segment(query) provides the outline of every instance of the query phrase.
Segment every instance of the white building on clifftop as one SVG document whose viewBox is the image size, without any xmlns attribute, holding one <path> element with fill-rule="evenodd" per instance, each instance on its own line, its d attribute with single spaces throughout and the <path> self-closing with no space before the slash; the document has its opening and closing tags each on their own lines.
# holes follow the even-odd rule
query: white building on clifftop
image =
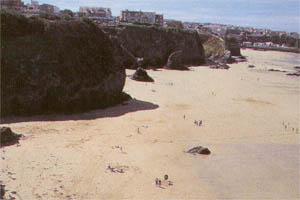
<svg viewBox="0 0 300 200">
<path fill-rule="evenodd" d="M 85 16 L 89 18 L 94 20 L 106 22 L 113 21 L 112 13 L 110 8 L 96 7 L 80 7 L 79 12 L 82 16 Z"/>
</svg>

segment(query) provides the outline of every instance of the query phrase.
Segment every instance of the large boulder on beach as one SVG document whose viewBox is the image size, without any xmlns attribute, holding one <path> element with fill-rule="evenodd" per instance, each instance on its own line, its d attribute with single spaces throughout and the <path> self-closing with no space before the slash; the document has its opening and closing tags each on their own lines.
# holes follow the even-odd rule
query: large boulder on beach
<svg viewBox="0 0 300 200">
<path fill-rule="evenodd" d="M 117 104 L 122 101 L 124 96 L 122 92 L 126 78 L 125 69 L 114 44 L 106 34 L 92 22 L 88 20 L 81 21 L 77 20 L 72 20 L 68 21 L 64 20 L 48 21 L 38 17 L 28 18 L 22 15 L 13 13 L 6 11 L 1 11 L 1 116 L 20 115 L 29 115 L 45 113 L 52 113 L 63 112 L 67 113 L 83 111 L 105 107 Z"/>
<path fill-rule="evenodd" d="M 132 80 L 140 81 L 145 82 L 154 82 L 154 80 L 147 74 L 146 70 L 140 67 L 136 70 L 136 71 L 131 77 Z"/>
<path fill-rule="evenodd" d="M 9 127 L 0 127 L 0 146 L 5 146 L 12 145 L 18 143 L 19 139 L 23 136 L 21 134 L 17 134 L 13 132 L 12 131 Z"/>
<path fill-rule="evenodd" d="M 166 69 L 181 70 L 189 70 L 184 64 L 183 60 L 183 56 L 184 56 L 182 51 L 175 51 L 177 52 L 173 52 L 169 57 L 167 63 L 165 67 Z"/>
</svg>

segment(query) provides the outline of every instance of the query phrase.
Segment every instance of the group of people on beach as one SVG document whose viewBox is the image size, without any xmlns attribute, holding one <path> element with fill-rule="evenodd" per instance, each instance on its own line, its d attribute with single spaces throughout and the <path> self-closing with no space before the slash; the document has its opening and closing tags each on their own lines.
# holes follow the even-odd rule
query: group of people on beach
<svg viewBox="0 0 300 200">
<path fill-rule="evenodd" d="M 155 181 L 155 185 L 158 187 L 162 188 L 162 181 L 158 178 L 156 178 Z M 170 186 L 173 185 L 172 181 L 168 181 L 168 177 L 169 179 L 168 175 L 164 175 L 164 182 L 168 182 L 166 183 Z"/>
<path fill-rule="evenodd" d="M 198 126 L 202 126 L 203 121 L 201 120 L 196 120 L 195 119 L 194 124 Z M 186 115 L 184 115 L 183 117 L 184 121 L 186 119 Z"/>
<path fill-rule="evenodd" d="M 202 120 L 197 120 L 199 121 L 195 120 L 194 123 L 195 124 L 198 126 L 202 126 Z"/>
<path fill-rule="evenodd" d="M 289 123 L 288 121 L 287 123 L 283 121 L 282 125 L 284 126 L 285 130 L 287 130 L 288 129 L 290 124 Z M 292 127 L 292 131 L 294 132 L 295 131 L 296 133 L 300 133 L 299 132 L 298 128 L 296 128 Z"/>
<path fill-rule="evenodd" d="M 113 167 L 110 165 L 108 165 L 107 169 L 110 170 L 110 171 L 116 173 L 114 172 L 124 173 L 124 172 L 123 168 L 118 169 Z"/>
</svg>

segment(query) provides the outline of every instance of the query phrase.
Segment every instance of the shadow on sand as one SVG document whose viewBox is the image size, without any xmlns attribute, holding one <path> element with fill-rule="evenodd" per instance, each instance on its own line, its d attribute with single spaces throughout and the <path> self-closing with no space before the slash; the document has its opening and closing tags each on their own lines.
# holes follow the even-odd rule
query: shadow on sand
<svg viewBox="0 0 300 200">
<path fill-rule="evenodd" d="M 54 114 L 44 115 L 17 117 L 12 117 L 2 118 L 0 122 L 0 124 L 20 123 L 23 122 L 46 121 L 58 121 L 81 120 L 91 120 L 99 118 L 101 118 L 118 117 L 128 113 L 145 110 L 153 110 L 158 108 L 159 106 L 155 104 L 135 99 L 131 99 L 121 104 L 111 107 L 104 109 L 95 110 L 88 112 L 72 114 L 68 115 L 64 114 Z"/>
</svg>

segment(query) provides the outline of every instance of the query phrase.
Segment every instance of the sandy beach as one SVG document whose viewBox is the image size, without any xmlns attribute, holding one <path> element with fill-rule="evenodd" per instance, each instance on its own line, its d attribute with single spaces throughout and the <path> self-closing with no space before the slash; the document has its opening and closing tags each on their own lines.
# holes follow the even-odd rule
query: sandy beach
<svg viewBox="0 0 300 200">
<path fill-rule="evenodd" d="M 292 71 L 294 66 L 299 65 L 300 54 L 266 51 L 242 50 L 242 55 L 246 56 L 249 61 L 230 65 L 230 70 L 216 70 L 204 66 L 192 67 L 190 71 L 148 70 L 148 74 L 154 79 L 154 83 L 137 82 L 127 78 L 124 91 L 131 95 L 133 99 L 124 104 L 103 110 L 97 110 L 85 113 L 70 115 L 54 115 L 9 119 L 3 119 L 1 126 L 10 126 L 15 133 L 23 134 L 28 138 L 17 145 L 1 148 L 1 168 L 0 179 L 8 191 L 6 196 L 12 195 L 18 199 L 140 199 L 300 199 L 300 193 L 300 78 L 288 76 L 281 72 L 269 72 L 270 68 Z M 199 145 L 210 148 L 211 156 L 186 154 L 184 150 Z M 154 183 L 156 177 L 162 179 L 166 173 L 173 185 L 163 182 L 161 187 L 156 187 Z M 123 169 L 123 173 L 113 172 L 106 168 L 110 165 L 116 169 Z M 203 120 L 202 126 L 195 126 L 194 120 Z M 127 75 L 132 75 L 135 70 L 126 70 Z M 253 64 L 256 68 L 248 68 L 248 64 Z"/>
</svg>

